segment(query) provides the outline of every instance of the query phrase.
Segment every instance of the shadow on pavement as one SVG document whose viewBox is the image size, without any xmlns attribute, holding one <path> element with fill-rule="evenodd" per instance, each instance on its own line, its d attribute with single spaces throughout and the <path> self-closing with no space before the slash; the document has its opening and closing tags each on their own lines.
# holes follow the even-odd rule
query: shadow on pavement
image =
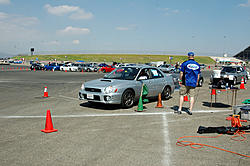
<svg viewBox="0 0 250 166">
<path fill-rule="evenodd" d="M 189 114 L 188 111 L 188 107 L 182 107 L 182 112 L 184 112 L 188 114 Z M 176 106 L 170 107 L 170 108 L 175 111 L 177 111 L 179 107 L 180 106 L 174 105 Z"/>
<path fill-rule="evenodd" d="M 86 103 L 81 103 L 80 105 L 81 107 L 85 107 L 97 109 L 106 110 L 115 110 L 123 108 L 119 105 L 115 105 L 107 104 L 100 103 L 88 102 L 84 102 Z"/>
<path fill-rule="evenodd" d="M 212 107 L 219 108 L 227 108 L 232 106 L 227 104 L 221 103 L 212 103 Z M 210 107 L 211 105 L 211 103 L 209 102 L 203 102 L 203 106 Z"/>
</svg>

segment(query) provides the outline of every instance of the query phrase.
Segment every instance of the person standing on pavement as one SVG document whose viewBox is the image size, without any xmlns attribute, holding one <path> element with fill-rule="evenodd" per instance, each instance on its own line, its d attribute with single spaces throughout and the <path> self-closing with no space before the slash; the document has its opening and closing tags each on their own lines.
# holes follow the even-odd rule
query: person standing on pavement
<svg viewBox="0 0 250 166">
<path fill-rule="evenodd" d="M 192 115 L 192 111 L 194 103 L 194 101 L 195 89 L 198 84 L 198 82 L 200 74 L 200 65 L 194 59 L 194 54 L 193 52 L 189 52 L 188 55 L 188 60 L 182 63 L 180 71 L 179 83 L 181 87 L 179 92 L 180 96 L 179 105 L 179 109 L 174 112 L 177 113 L 181 114 L 183 104 L 184 100 L 184 96 L 188 95 L 189 97 L 190 95 L 190 107 L 186 112 L 190 115 Z"/>
</svg>

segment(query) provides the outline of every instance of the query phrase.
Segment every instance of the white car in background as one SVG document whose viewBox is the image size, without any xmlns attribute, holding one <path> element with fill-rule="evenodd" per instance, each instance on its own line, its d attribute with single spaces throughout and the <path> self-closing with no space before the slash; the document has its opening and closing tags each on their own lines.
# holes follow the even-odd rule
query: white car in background
<svg viewBox="0 0 250 166">
<path fill-rule="evenodd" d="M 61 72 L 62 71 L 78 71 L 78 66 L 73 64 L 66 64 L 60 67 Z"/>
</svg>

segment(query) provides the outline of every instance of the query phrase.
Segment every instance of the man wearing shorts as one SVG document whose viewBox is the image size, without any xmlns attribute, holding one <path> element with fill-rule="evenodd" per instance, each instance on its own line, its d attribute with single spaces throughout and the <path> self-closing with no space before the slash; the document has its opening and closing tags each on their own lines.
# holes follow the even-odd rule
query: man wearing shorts
<svg viewBox="0 0 250 166">
<path fill-rule="evenodd" d="M 190 96 L 190 107 L 187 111 L 188 115 L 192 115 L 192 111 L 194 103 L 195 89 L 198 84 L 199 77 L 200 73 L 200 65 L 194 59 L 194 54 L 193 52 L 189 52 L 188 55 L 188 60 L 182 63 L 180 71 L 180 76 L 179 83 L 181 87 L 179 92 L 180 96 L 180 98 L 179 109 L 174 112 L 177 113 L 181 114 L 183 104 L 184 96 Z"/>
</svg>

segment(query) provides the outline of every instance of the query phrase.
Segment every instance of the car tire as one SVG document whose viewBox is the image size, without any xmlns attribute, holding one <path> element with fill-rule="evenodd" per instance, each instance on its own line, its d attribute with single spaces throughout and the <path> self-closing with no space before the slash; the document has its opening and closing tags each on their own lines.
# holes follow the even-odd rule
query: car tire
<svg viewBox="0 0 250 166">
<path fill-rule="evenodd" d="M 170 98 L 171 96 L 171 88 L 168 86 L 166 86 L 163 90 L 161 96 L 162 96 L 162 100 L 166 100 Z"/>
<path fill-rule="evenodd" d="M 122 95 L 121 102 L 122 107 L 125 108 L 131 108 L 134 104 L 135 98 L 135 94 L 131 89 L 127 89 L 127 91 L 126 89 Z"/>
<path fill-rule="evenodd" d="M 199 80 L 198 85 L 200 87 L 202 87 L 204 79 L 203 81 L 203 78 Z"/>
</svg>

